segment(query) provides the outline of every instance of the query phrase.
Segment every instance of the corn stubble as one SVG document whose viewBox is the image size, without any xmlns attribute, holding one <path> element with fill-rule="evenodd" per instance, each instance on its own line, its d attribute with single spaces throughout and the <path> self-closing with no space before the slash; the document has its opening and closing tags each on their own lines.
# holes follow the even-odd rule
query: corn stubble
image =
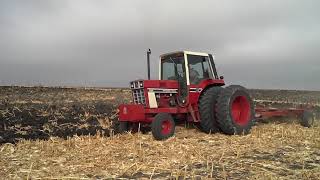
<svg viewBox="0 0 320 180">
<path fill-rule="evenodd" d="M 259 123 L 252 129 L 251 134 L 244 136 L 231 136 L 220 134 L 205 134 L 187 124 L 178 126 L 175 136 L 165 141 L 155 141 L 150 134 L 130 133 L 120 135 L 112 130 L 115 124 L 117 104 L 130 101 L 130 91 L 123 89 L 93 89 L 34 88 L 8 87 L 0 89 L 0 112 L 1 116 L 0 133 L 2 140 L 0 147 L 0 177 L 7 179 L 85 179 L 108 178 L 140 178 L 144 179 L 185 178 L 198 179 L 202 178 L 227 179 L 320 179 L 320 127 L 305 128 L 296 123 L 293 119 L 287 119 L 285 123 L 276 119 L 269 123 Z M 271 107 L 276 106 L 289 107 L 296 104 L 307 103 L 317 105 L 320 101 L 320 92 L 250 90 L 258 105 Z M 318 119 L 319 107 L 315 107 Z"/>
</svg>

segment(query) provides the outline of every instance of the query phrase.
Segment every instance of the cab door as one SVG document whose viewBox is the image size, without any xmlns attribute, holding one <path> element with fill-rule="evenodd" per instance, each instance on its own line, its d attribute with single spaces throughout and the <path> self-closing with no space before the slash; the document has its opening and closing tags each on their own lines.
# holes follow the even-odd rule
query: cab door
<svg viewBox="0 0 320 180">
<path fill-rule="evenodd" d="M 160 74 L 161 80 L 174 80 L 178 81 L 178 93 L 177 100 L 179 105 L 182 106 L 186 106 L 188 103 L 189 90 L 188 89 L 188 76 L 187 78 L 185 55 L 182 53 L 176 53 L 178 54 L 173 54 L 162 57 L 161 58 L 161 70 Z"/>
</svg>

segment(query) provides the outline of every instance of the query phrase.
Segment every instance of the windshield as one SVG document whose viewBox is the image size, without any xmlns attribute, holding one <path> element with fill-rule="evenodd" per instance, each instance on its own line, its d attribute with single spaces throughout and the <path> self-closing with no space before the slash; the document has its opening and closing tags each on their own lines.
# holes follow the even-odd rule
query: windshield
<svg viewBox="0 0 320 180">
<path fill-rule="evenodd" d="M 172 55 L 166 56 L 161 59 L 161 79 L 164 80 L 178 80 L 179 76 L 180 78 L 184 78 L 185 76 L 185 71 L 184 58 L 183 54 L 181 55 Z"/>
</svg>

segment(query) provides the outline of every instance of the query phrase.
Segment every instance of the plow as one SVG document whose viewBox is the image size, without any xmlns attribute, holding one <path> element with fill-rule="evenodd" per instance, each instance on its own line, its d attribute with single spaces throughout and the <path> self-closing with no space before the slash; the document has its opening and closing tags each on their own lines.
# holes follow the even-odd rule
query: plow
<svg viewBox="0 0 320 180">
<path fill-rule="evenodd" d="M 195 124 L 202 131 L 206 133 L 215 133 L 220 132 L 231 135 L 238 134 L 248 134 L 253 126 L 254 122 L 263 119 L 274 117 L 298 117 L 301 124 L 306 127 L 311 127 L 314 122 L 314 117 L 311 106 L 296 108 L 279 109 L 275 108 L 255 107 L 249 92 L 245 87 L 238 85 L 226 85 L 223 76 L 219 76 L 215 65 L 215 57 L 211 54 L 198 52 L 184 51 L 179 51 L 160 55 L 159 62 L 159 80 L 150 80 L 150 58 L 151 50 L 147 50 L 148 80 L 137 80 L 130 82 L 130 86 L 132 93 L 132 104 L 122 104 L 118 107 L 119 113 L 119 131 L 122 132 L 130 131 L 133 127 L 151 127 L 151 132 L 156 140 L 164 140 L 174 135 L 175 129 L 175 124 L 183 122 L 190 122 Z"/>
<path fill-rule="evenodd" d="M 265 119 L 275 117 L 291 117 L 298 118 L 299 121 L 302 126 L 307 127 L 312 127 L 315 121 L 313 111 L 312 113 L 312 108 L 300 108 L 302 109 L 294 108 L 285 109 L 269 108 L 255 108 L 255 116 L 257 120 L 261 119 Z"/>
</svg>

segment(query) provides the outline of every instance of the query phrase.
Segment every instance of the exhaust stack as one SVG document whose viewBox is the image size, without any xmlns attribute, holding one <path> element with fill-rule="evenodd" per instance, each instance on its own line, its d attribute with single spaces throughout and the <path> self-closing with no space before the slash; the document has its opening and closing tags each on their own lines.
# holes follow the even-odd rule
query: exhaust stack
<svg viewBox="0 0 320 180">
<path fill-rule="evenodd" d="M 151 51 L 152 50 L 148 49 L 147 54 L 147 61 L 148 75 L 148 80 L 150 80 L 150 57 Z"/>
</svg>

